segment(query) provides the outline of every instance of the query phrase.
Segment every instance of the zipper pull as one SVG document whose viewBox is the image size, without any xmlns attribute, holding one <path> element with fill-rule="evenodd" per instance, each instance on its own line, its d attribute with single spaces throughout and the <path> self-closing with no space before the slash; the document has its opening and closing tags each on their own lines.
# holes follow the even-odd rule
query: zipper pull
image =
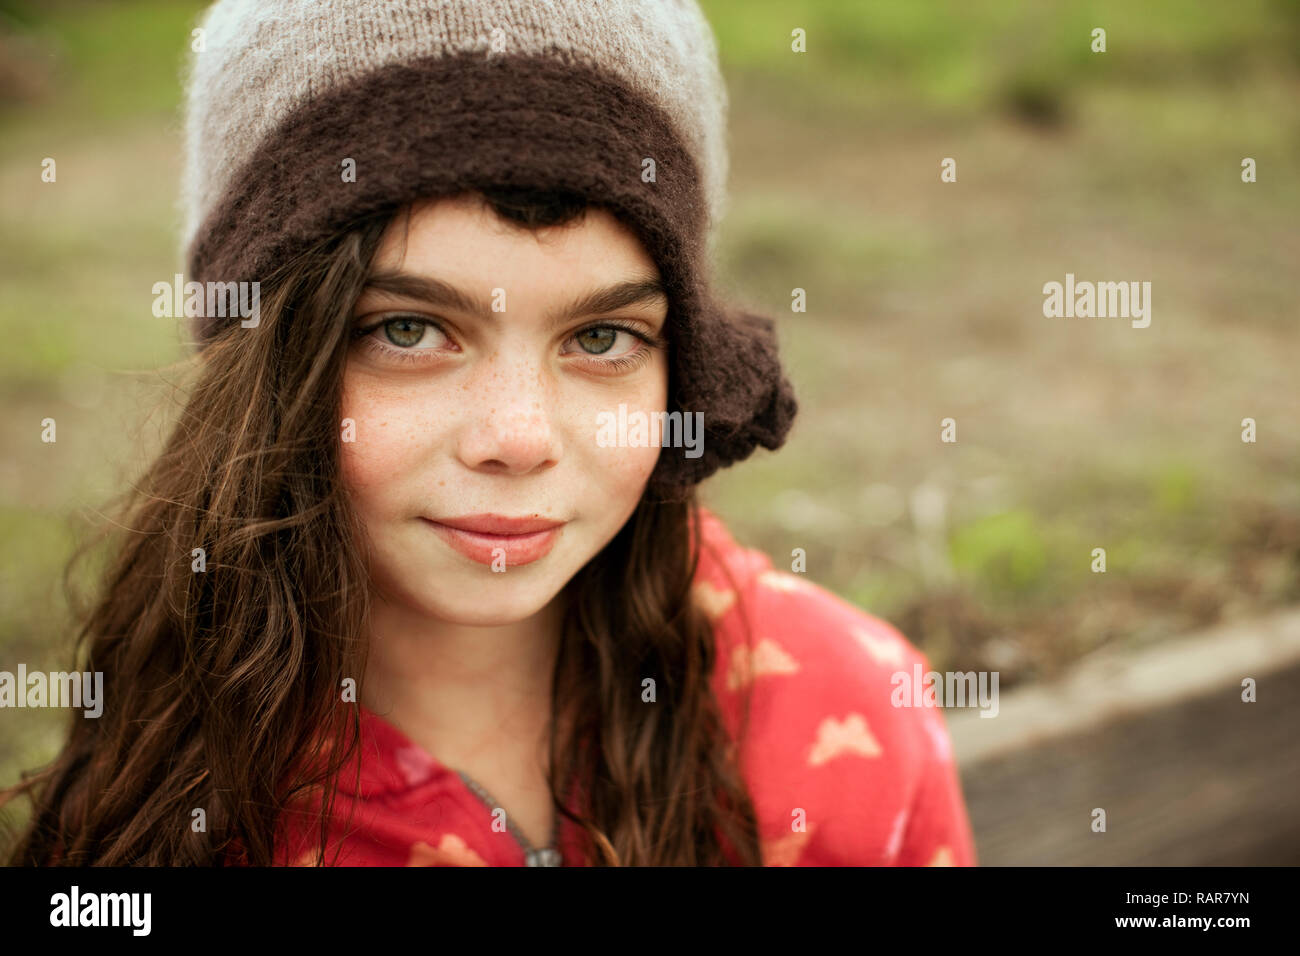
<svg viewBox="0 0 1300 956">
<path fill-rule="evenodd" d="M 529 849 L 525 851 L 526 866 L 550 866 L 555 867 L 562 866 L 562 857 L 558 849 L 550 847 L 539 849 Z"/>
</svg>

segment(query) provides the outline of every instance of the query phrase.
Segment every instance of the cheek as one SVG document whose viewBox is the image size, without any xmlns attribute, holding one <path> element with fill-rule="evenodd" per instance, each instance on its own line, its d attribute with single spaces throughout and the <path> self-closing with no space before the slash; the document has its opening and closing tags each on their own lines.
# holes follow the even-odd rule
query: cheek
<svg viewBox="0 0 1300 956">
<path fill-rule="evenodd" d="M 635 441 L 604 448 L 595 437 L 599 415 L 618 417 L 620 404 L 625 405 L 627 422 L 632 423 L 638 414 L 652 416 L 665 410 L 667 401 L 667 366 L 661 358 L 653 374 L 635 388 L 606 398 L 588 407 L 584 417 L 585 439 L 594 461 L 593 469 L 605 493 L 620 498 L 639 498 L 661 454 L 681 454 L 680 448 L 663 450 L 659 445 L 639 444 Z M 635 434 L 630 426 L 626 436 L 634 440 Z"/>
<path fill-rule="evenodd" d="M 600 481 L 608 492 L 623 496 L 639 495 L 654 468 L 662 450 L 659 446 L 635 447 L 595 447 L 595 453 L 599 458 L 597 469 Z M 631 414 L 634 408 L 629 405 L 628 410 Z M 653 410 L 646 407 L 645 411 Z"/>
<path fill-rule="evenodd" d="M 395 401 L 389 390 L 345 375 L 341 403 L 341 465 L 344 484 L 358 509 L 364 514 L 377 515 L 390 510 L 397 493 L 404 487 L 404 480 L 417 468 L 430 437 L 427 431 L 420 428 L 411 403 Z"/>
</svg>

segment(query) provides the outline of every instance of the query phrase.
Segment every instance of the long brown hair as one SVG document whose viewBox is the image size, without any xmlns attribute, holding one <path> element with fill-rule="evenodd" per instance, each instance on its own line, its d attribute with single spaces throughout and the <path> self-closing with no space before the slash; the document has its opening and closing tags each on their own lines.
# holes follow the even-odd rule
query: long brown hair
<svg viewBox="0 0 1300 956">
<path fill-rule="evenodd" d="M 161 453 L 120 506 L 105 540 L 113 547 L 95 599 L 79 620 L 77 651 L 85 670 L 103 671 L 105 708 L 98 720 L 74 716 L 67 743 L 51 764 L 0 794 L 0 807 L 23 792 L 33 811 L 6 854 L 11 865 L 221 865 L 233 852 L 250 865 L 271 865 L 284 812 L 310 796 L 320 836 L 316 862 L 324 862 L 339 776 L 356 762 L 360 708 L 340 703 L 340 681 L 364 673 L 369 592 L 365 537 L 341 483 L 338 414 L 352 310 L 392 210 L 357 223 L 262 281 L 261 325 L 256 335 L 230 328 L 194 359 L 196 378 Z M 566 616 L 553 682 L 550 789 L 557 810 L 582 824 L 586 861 L 594 865 L 755 865 L 761 863 L 755 814 L 709 684 L 716 653 L 711 625 L 690 600 L 699 515 L 695 497 L 662 502 L 646 495 L 619 534 L 565 586 Z M 572 196 L 514 191 L 484 191 L 497 214 L 530 229 L 561 224 L 581 215 L 584 204 Z M 561 799 L 560 780 L 578 780 L 584 798 L 575 816 Z M 644 679 L 655 679 L 658 704 L 641 703 Z M 196 807 L 206 813 L 206 829 L 190 826 Z M 93 540 L 74 555 L 69 570 L 91 550 Z"/>
</svg>

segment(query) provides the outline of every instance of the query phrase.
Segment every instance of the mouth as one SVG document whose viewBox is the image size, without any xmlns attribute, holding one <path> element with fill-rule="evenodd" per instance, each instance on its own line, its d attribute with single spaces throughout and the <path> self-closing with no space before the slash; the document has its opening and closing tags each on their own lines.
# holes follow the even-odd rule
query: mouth
<svg viewBox="0 0 1300 956">
<path fill-rule="evenodd" d="M 516 518 L 494 515 L 475 515 L 462 518 L 446 518 L 437 520 L 425 517 L 421 518 L 452 548 L 464 556 L 476 562 L 490 565 L 500 561 L 507 567 L 525 565 L 538 560 L 550 552 L 558 539 L 565 523 L 533 517 Z"/>
</svg>

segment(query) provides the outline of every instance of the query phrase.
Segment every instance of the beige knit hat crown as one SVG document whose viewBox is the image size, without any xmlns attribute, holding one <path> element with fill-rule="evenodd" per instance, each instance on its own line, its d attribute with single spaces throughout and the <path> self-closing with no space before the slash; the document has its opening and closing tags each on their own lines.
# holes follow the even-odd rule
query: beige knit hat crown
<svg viewBox="0 0 1300 956">
<path fill-rule="evenodd" d="M 188 75 L 182 240 L 187 248 L 251 155 L 290 114 L 327 91 L 338 90 L 379 67 L 429 57 L 474 54 L 486 59 L 505 53 L 549 57 L 560 63 L 587 63 L 617 77 L 668 113 L 699 166 L 709 213 L 708 232 L 725 216 L 728 158 L 725 137 L 728 104 L 713 33 L 694 0 L 440 0 L 436 2 L 392 2 L 388 0 L 223 0 L 210 6 L 200 22 L 202 48 L 191 53 Z"/>
</svg>

